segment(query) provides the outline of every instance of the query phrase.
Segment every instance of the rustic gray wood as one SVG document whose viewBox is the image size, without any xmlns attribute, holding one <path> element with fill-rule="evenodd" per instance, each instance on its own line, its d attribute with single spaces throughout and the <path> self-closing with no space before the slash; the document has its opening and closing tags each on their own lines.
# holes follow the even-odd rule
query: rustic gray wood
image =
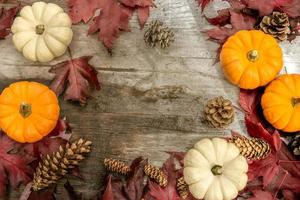
<svg viewBox="0 0 300 200">
<path fill-rule="evenodd" d="M 105 157 L 112 157 L 126 161 L 130 161 L 137 156 L 143 156 L 149 158 L 150 162 L 159 166 L 168 156 L 164 151 L 185 151 L 201 138 L 208 137 L 229 135 L 232 129 L 244 133 L 243 114 L 238 107 L 238 88 L 228 83 L 221 72 L 219 64 L 214 64 L 216 53 L 217 45 L 209 41 L 201 32 L 208 25 L 197 7 L 197 3 L 193 0 L 156 0 L 157 8 L 152 9 L 150 20 L 159 19 L 174 30 L 176 37 L 175 43 L 168 50 L 152 49 L 146 46 L 143 40 L 143 32 L 139 27 L 136 14 L 130 24 L 131 32 L 122 32 L 113 49 L 113 57 L 109 56 L 106 50 L 95 35 L 87 36 L 88 26 L 81 24 L 73 26 L 74 38 L 71 46 L 72 56 L 77 57 L 87 55 L 93 55 L 91 62 L 98 70 L 103 89 L 93 93 L 93 96 L 85 107 L 61 100 L 62 116 L 66 116 L 71 123 L 73 132 L 73 138 L 84 137 L 93 141 L 93 150 L 89 157 L 81 164 L 80 168 L 85 181 L 70 177 L 71 184 L 75 187 L 77 192 L 83 192 L 85 200 L 93 197 L 100 189 L 105 171 L 102 162 Z M 1 88 L 16 80 L 39 80 L 48 84 L 54 75 L 47 73 L 50 67 L 69 58 L 67 54 L 47 64 L 34 63 L 27 60 L 13 47 L 11 36 L 4 40 L 0 41 L 0 72 Z M 233 124 L 224 129 L 213 129 L 204 124 L 201 120 L 204 103 L 207 99 L 220 95 L 232 100 L 236 107 L 236 118 Z M 18 199 L 20 192 L 11 191 L 6 199 Z M 65 2 L 61 0 L 54 0 L 60 5 L 66 8 Z M 57 192 L 62 192 L 61 183 Z M 23 1 L 29 3 L 34 1 Z"/>
</svg>

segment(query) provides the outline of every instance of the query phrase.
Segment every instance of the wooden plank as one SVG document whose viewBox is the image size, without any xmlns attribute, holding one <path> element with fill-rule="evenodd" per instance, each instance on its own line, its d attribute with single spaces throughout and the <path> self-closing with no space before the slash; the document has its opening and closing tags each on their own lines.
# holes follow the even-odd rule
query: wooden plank
<svg viewBox="0 0 300 200">
<path fill-rule="evenodd" d="M 104 88 L 99 92 L 95 92 L 85 108 L 81 106 L 61 100 L 62 115 L 66 115 L 72 126 L 74 138 L 83 137 L 93 140 L 93 150 L 88 159 L 81 164 L 81 171 L 85 179 L 85 183 L 75 178 L 69 178 L 78 192 L 83 192 L 86 200 L 94 196 L 101 186 L 104 173 L 102 162 L 105 157 L 112 157 L 130 161 L 138 156 L 148 157 L 151 163 L 159 165 L 168 157 L 165 151 L 185 151 L 201 138 L 205 137 L 222 136 L 230 134 L 230 130 L 244 131 L 243 114 L 237 109 L 235 122 L 229 127 L 225 129 L 212 129 L 201 121 L 204 103 L 210 98 L 221 95 L 231 99 L 237 107 L 238 89 L 229 84 L 225 79 L 218 64 L 214 65 L 216 44 L 209 42 L 200 32 L 207 23 L 200 15 L 195 0 L 156 0 L 157 9 L 153 9 L 151 19 L 160 19 L 173 29 L 176 35 L 176 41 L 169 50 L 152 49 L 146 46 L 143 40 L 143 32 L 139 27 L 136 15 L 130 23 L 131 32 L 121 34 L 114 47 L 113 56 L 109 56 L 96 35 L 86 36 L 88 26 L 81 24 L 73 26 L 74 32 L 74 38 L 71 47 L 73 57 L 93 55 L 91 62 L 99 72 L 99 76 Z M 6 40 L 0 41 L 0 72 L 1 88 L 16 80 L 33 79 L 48 83 L 54 76 L 48 73 L 50 67 L 69 58 L 67 54 L 47 64 L 34 63 L 26 60 L 14 49 L 10 36 Z M 18 199 L 20 192 L 11 191 L 6 199 Z M 56 0 L 55 2 L 66 8 L 64 0 Z M 62 189 L 61 183 L 57 189 L 60 194 Z M 34 1 L 23 1 L 28 3 Z"/>
</svg>

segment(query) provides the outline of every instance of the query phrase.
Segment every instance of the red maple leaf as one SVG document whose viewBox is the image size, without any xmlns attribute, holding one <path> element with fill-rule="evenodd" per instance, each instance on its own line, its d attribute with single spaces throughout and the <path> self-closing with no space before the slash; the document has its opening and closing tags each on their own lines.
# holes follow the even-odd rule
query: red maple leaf
<svg viewBox="0 0 300 200">
<path fill-rule="evenodd" d="M 131 18 L 134 10 L 138 10 L 138 16 L 139 22 L 141 27 L 143 27 L 149 17 L 150 11 L 150 7 L 154 5 L 153 0 L 92 0 L 68 0 L 69 14 L 71 18 L 73 23 L 77 23 L 81 21 L 87 22 L 92 19 L 88 32 L 88 34 L 93 34 L 99 31 L 98 38 L 103 42 L 104 46 L 108 49 L 112 49 L 113 44 L 119 35 L 120 31 L 129 31 L 128 25 Z M 96 14 L 95 10 L 99 10 L 99 14 Z"/>
<path fill-rule="evenodd" d="M 10 28 L 13 22 L 13 21 L 19 10 L 19 6 L 14 7 L 9 9 L 0 8 L 0 39 L 4 39 L 10 32 Z"/>
<path fill-rule="evenodd" d="M 300 1 L 298 0 L 252 0 L 243 0 L 247 5 L 247 7 L 253 9 L 258 10 L 261 16 L 269 15 L 271 13 L 275 10 L 280 10 L 284 12 L 290 16 L 291 17 L 296 17 L 300 16 Z"/>
<path fill-rule="evenodd" d="M 6 186 L 10 183 L 10 184 L 14 189 L 21 183 L 26 183 L 31 180 L 31 176 L 33 172 L 31 167 L 28 165 L 35 159 L 27 154 L 20 153 L 21 144 L 15 142 L 9 138 L 2 132 L 0 132 L 0 188 L 0 196 L 4 195 L 6 190 Z"/>
<path fill-rule="evenodd" d="M 149 181 L 149 193 L 145 196 L 145 200 L 150 200 L 154 199 L 155 200 L 180 200 L 180 196 L 178 194 L 176 187 L 176 181 L 179 175 L 179 170 L 176 169 L 174 160 L 174 156 L 171 153 L 171 156 L 167 159 L 162 168 L 162 171 L 166 174 L 168 178 L 168 182 L 167 186 L 163 188 L 156 183 L 151 181 Z"/>
<path fill-rule="evenodd" d="M 91 65 L 89 64 L 90 56 L 84 56 L 78 58 L 72 59 L 59 63 L 51 68 L 48 72 L 55 73 L 55 77 L 51 84 L 51 88 L 58 96 L 64 92 L 65 89 L 64 99 L 67 100 L 79 101 L 80 103 L 85 104 L 88 96 L 90 96 L 90 90 L 94 88 L 100 91 L 100 84 L 98 80 L 97 73 L 96 69 Z"/>
<path fill-rule="evenodd" d="M 258 190 L 254 190 L 252 191 L 251 192 L 253 196 L 254 197 L 248 198 L 246 199 L 250 200 L 274 200 L 273 196 L 271 195 L 273 194 L 267 191 Z"/>
<path fill-rule="evenodd" d="M 101 9 L 100 14 L 94 18 L 90 25 L 90 27 L 88 31 L 88 34 L 92 34 L 98 31 L 99 31 L 98 37 L 103 43 L 107 49 L 111 49 L 113 44 L 117 38 L 121 30 L 124 31 L 129 31 L 128 24 L 130 19 L 132 15 L 132 11 L 130 8 L 126 7 L 123 5 L 114 0 L 100 0 L 98 5 Z"/>
<path fill-rule="evenodd" d="M 249 30 L 254 29 L 254 25 L 256 21 L 253 17 L 247 15 L 241 14 L 243 13 L 238 13 L 231 11 L 230 14 L 230 23 L 231 21 L 232 28 L 225 27 L 216 27 L 205 32 L 207 33 L 207 34 L 210 38 L 211 39 L 221 44 L 223 44 L 227 39 L 227 38 L 235 33 L 240 30 Z"/>
<path fill-rule="evenodd" d="M 145 176 L 144 171 L 144 167 L 147 163 L 147 160 L 145 160 L 140 157 L 134 160 L 130 166 L 131 170 L 128 176 L 129 177 L 126 177 L 125 181 L 123 181 L 119 178 L 115 178 L 109 174 L 106 188 L 101 198 L 99 199 L 104 200 L 140 200 L 142 197 L 144 193 L 145 186 L 144 181 Z"/>
</svg>

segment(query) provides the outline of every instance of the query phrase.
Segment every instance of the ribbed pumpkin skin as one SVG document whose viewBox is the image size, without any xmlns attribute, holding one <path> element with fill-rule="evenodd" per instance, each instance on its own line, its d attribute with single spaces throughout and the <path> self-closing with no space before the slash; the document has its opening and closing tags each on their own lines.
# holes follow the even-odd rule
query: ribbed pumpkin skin
<svg viewBox="0 0 300 200">
<path fill-rule="evenodd" d="M 0 96 L 0 126 L 3 131 L 11 138 L 16 141 L 23 143 L 28 142 L 30 143 L 35 142 L 41 139 L 52 131 L 56 125 L 59 115 L 60 108 L 59 107 L 57 98 L 54 92 L 44 85 L 36 82 L 21 81 L 12 84 L 8 87 L 4 89 Z M 27 112 L 28 116 L 24 117 L 21 113 L 21 105 L 26 105 L 31 105 L 31 112 Z"/>
<path fill-rule="evenodd" d="M 289 74 L 287 75 L 283 75 L 279 77 L 275 80 L 271 82 L 269 86 L 266 88 L 261 100 L 261 103 L 263 110 L 264 115 L 268 122 L 272 124 L 276 128 L 282 130 L 286 132 L 293 132 L 300 131 L 300 104 L 293 105 L 293 98 L 300 98 L 300 75 L 294 74 Z"/>
<path fill-rule="evenodd" d="M 238 32 L 229 38 L 225 43 L 222 48 L 220 55 L 221 66 L 222 66 L 224 73 L 227 78 L 232 84 L 237 85 L 241 88 L 246 89 L 253 89 L 267 84 L 274 79 L 283 66 L 283 61 L 282 52 L 276 40 L 271 36 L 266 34 L 261 31 L 255 30 L 247 31 L 243 30 Z M 255 60 L 251 61 L 249 57 L 249 53 L 254 50 L 259 53 Z"/>
</svg>

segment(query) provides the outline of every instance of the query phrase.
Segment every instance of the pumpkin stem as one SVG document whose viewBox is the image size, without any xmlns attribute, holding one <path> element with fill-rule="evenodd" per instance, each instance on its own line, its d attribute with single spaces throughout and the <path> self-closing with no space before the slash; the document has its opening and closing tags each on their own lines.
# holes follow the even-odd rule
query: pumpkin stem
<svg viewBox="0 0 300 200">
<path fill-rule="evenodd" d="M 218 165 L 214 165 L 211 169 L 211 171 L 213 174 L 214 175 L 221 175 L 222 173 L 222 166 Z"/>
<path fill-rule="evenodd" d="M 23 102 L 20 104 L 19 114 L 20 113 L 23 118 L 26 118 L 30 116 L 32 112 L 31 105 L 27 103 Z"/>
<path fill-rule="evenodd" d="M 258 60 L 259 58 L 259 52 L 256 50 L 251 50 L 247 53 L 247 57 L 249 61 L 254 62 Z"/>
<path fill-rule="evenodd" d="M 43 34 L 45 30 L 45 26 L 41 24 L 39 25 L 37 25 L 36 28 L 36 34 L 41 35 Z"/>
<path fill-rule="evenodd" d="M 299 102 L 300 104 L 300 97 L 292 97 L 291 101 L 294 108 L 294 106 L 296 106 Z"/>
</svg>

